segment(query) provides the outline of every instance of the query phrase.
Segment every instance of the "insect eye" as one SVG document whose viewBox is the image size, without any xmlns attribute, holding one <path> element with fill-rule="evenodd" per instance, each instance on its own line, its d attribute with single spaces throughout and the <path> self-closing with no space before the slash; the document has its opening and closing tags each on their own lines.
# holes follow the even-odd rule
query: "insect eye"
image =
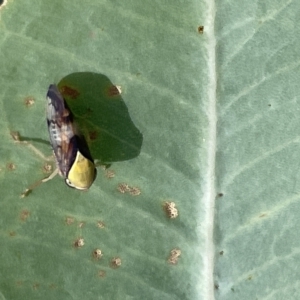
<svg viewBox="0 0 300 300">
<path fill-rule="evenodd" d="M 74 188 L 76 188 L 75 185 L 73 185 L 71 181 L 67 178 L 66 177 L 65 181 L 68 186 Z"/>
</svg>

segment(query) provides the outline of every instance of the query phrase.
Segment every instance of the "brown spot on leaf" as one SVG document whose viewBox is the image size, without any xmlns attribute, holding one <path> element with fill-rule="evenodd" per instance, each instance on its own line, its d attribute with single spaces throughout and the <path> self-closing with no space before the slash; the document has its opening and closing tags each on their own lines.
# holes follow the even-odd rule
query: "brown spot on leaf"
<svg viewBox="0 0 300 300">
<path fill-rule="evenodd" d="M 100 278 L 104 278 L 106 276 L 106 272 L 103 270 L 99 270 L 98 275 Z"/>
<path fill-rule="evenodd" d="M 198 32 L 199 34 L 203 34 L 204 30 L 204 26 L 198 26 Z"/>
<path fill-rule="evenodd" d="M 97 227 L 102 229 L 105 228 L 105 225 L 103 221 L 98 221 L 97 223 Z"/>
<path fill-rule="evenodd" d="M 171 250 L 170 253 L 168 260 L 168 263 L 173 265 L 177 264 L 178 260 L 181 255 L 181 250 L 177 248 L 175 248 Z"/>
<path fill-rule="evenodd" d="M 115 172 L 112 170 L 106 170 L 105 172 L 105 176 L 109 179 L 116 177 L 115 176 Z"/>
<path fill-rule="evenodd" d="M 24 101 L 25 106 L 28 107 L 32 106 L 35 102 L 34 98 L 30 96 L 28 97 L 26 97 Z"/>
<path fill-rule="evenodd" d="M 92 253 L 93 258 L 97 260 L 99 260 L 103 255 L 101 250 L 97 248 L 98 249 L 95 249 Z"/>
<path fill-rule="evenodd" d="M 45 163 L 43 167 L 43 173 L 48 174 L 52 172 L 52 165 L 48 163 Z"/>
<path fill-rule="evenodd" d="M 141 194 L 141 190 L 137 187 L 130 187 L 129 194 L 133 196 L 137 196 Z"/>
<path fill-rule="evenodd" d="M 75 240 L 74 244 L 73 244 L 75 248 L 80 248 L 84 246 L 84 239 L 83 238 L 79 238 Z"/>
<path fill-rule="evenodd" d="M 85 223 L 86 222 L 80 222 L 78 225 L 79 229 L 80 228 L 84 227 Z"/>
<path fill-rule="evenodd" d="M 68 98 L 75 99 L 80 95 L 79 91 L 78 91 L 74 88 L 64 85 L 65 86 L 60 87 L 60 91 L 64 97 Z"/>
<path fill-rule="evenodd" d="M 109 97 L 118 96 L 120 93 L 121 95 L 121 87 L 119 86 L 115 86 L 113 85 L 109 87 L 107 93 Z"/>
<path fill-rule="evenodd" d="M 6 168 L 10 171 L 12 171 L 16 169 L 16 168 L 15 164 L 11 162 L 12 163 L 7 163 Z"/>
<path fill-rule="evenodd" d="M 110 264 L 111 268 L 114 268 L 115 269 L 121 266 L 121 258 L 117 257 L 115 257 L 111 260 Z"/>
<path fill-rule="evenodd" d="M 22 210 L 20 214 L 20 219 L 23 221 L 27 221 L 25 220 L 29 217 L 30 213 L 29 211 L 25 209 L 26 210 Z"/>
<path fill-rule="evenodd" d="M 139 188 L 137 187 L 132 187 L 125 183 L 120 183 L 117 188 L 118 191 L 123 194 L 126 193 L 128 193 L 133 196 L 137 196 L 141 194 L 141 192 Z"/>
<path fill-rule="evenodd" d="M 66 217 L 65 222 L 67 225 L 70 225 L 74 223 L 75 219 L 72 217 Z"/>
<path fill-rule="evenodd" d="M 128 184 L 124 183 L 120 183 L 117 188 L 118 191 L 123 194 L 127 192 L 129 192 L 130 189 Z"/>
<path fill-rule="evenodd" d="M 176 208 L 176 204 L 173 202 L 165 202 L 163 206 L 163 208 L 168 218 L 173 219 L 178 217 L 178 209 Z"/>
<path fill-rule="evenodd" d="M 89 139 L 93 141 L 94 139 L 95 141 L 98 136 L 98 133 L 95 129 L 94 131 L 89 131 Z"/>
</svg>

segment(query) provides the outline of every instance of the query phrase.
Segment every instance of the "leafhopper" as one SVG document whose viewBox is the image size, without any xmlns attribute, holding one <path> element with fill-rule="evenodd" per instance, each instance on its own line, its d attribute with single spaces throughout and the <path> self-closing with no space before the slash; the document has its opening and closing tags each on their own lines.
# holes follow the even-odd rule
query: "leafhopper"
<svg viewBox="0 0 300 300">
<path fill-rule="evenodd" d="M 47 95 L 47 122 L 51 146 L 55 155 L 58 171 L 61 176 L 65 178 L 65 181 L 68 186 L 81 190 L 85 190 L 89 188 L 95 180 L 97 172 L 94 162 L 84 137 L 79 133 L 74 123 L 73 116 L 69 108 L 63 98 L 56 85 L 49 85 L 49 89 Z"/>
<path fill-rule="evenodd" d="M 43 182 L 45 182 L 51 179 L 57 174 L 63 177 L 68 186 L 80 190 L 87 190 L 92 184 L 96 178 L 97 172 L 94 162 L 84 137 L 80 133 L 76 127 L 73 115 L 62 95 L 55 84 L 49 86 L 46 98 L 47 102 L 46 115 L 50 141 L 55 156 L 57 168 L 50 176 L 39 181 L 27 188 L 21 197 L 25 197 L 34 188 Z"/>
</svg>

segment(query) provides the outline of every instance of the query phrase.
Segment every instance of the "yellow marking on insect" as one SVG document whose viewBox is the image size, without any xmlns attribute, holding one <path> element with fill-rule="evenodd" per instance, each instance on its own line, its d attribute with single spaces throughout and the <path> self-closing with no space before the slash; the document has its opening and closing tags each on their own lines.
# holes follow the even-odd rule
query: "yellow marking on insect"
<svg viewBox="0 0 300 300">
<path fill-rule="evenodd" d="M 74 187 L 78 189 L 84 190 L 89 188 L 92 184 L 95 178 L 95 166 L 93 162 L 86 158 L 78 151 L 74 162 L 70 169 L 70 170 L 67 177 L 66 182 L 69 186 Z"/>
</svg>

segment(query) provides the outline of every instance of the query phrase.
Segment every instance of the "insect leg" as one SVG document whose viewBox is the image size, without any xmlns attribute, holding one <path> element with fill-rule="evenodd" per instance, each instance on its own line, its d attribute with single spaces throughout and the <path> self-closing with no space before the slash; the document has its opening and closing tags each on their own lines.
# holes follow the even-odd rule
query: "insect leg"
<svg viewBox="0 0 300 300">
<path fill-rule="evenodd" d="M 34 189 L 39 186 L 39 185 L 52 179 L 57 175 L 59 171 L 57 167 L 49 176 L 41 180 L 36 181 L 35 183 L 30 186 L 21 194 L 21 198 L 23 198 L 29 195 L 32 191 Z"/>
<path fill-rule="evenodd" d="M 41 180 L 43 183 L 48 181 L 52 179 L 58 174 L 59 170 L 57 167 L 52 173 L 53 174 L 51 174 L 47 177 Z"/>
</svg>

